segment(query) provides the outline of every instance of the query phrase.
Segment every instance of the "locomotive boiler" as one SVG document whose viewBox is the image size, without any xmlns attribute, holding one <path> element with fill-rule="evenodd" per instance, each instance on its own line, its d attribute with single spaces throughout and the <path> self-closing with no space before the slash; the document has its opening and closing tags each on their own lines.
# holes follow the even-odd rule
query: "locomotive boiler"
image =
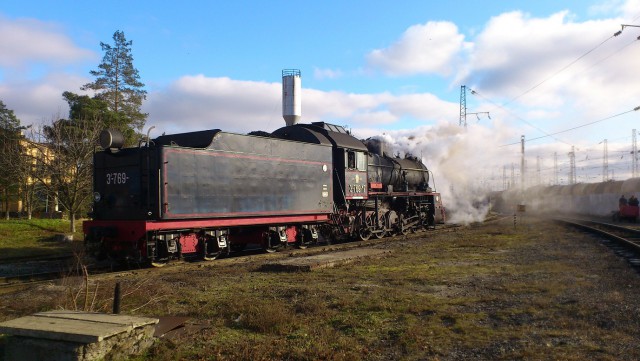
<svg viewBox="0 0 640 361">
<path fill-rule="evenodd" d="M 388 156 L 383 150 L 382 143 L 372 138 L 365 142 L 355 139 L 344 127 L 322 122 L 308 124 L 293 124 L 274 131 L 272 136 L 316 144 L 329 144 L 333 145 L 334 183 L 334 197 L 335 209 L 329 227 L 322 227 L 333 238 L 358 237 L 364 241 L 372 237 L 381 238 L 387 235 L 402 234 L 420 229 L 435 227 L 435 223 L 443 223 L 445 219 L 445 211 L 439 194 L 429 186 L 429 170 L 419 159 L 409 156 L 402 158 Z"/>
</svg>

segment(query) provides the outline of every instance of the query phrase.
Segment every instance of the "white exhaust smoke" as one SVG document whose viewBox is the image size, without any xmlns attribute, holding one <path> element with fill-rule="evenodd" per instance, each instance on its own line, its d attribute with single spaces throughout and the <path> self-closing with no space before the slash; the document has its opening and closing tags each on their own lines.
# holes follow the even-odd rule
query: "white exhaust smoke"
<svg viewBox="0 0 640 361">
<path fill-rule="evenodd" d="M 483 221 L 489 210 L 489 203 L 485 201 L 487 193 L 496 185 L 495 177 L 502 178 L 501 168 L 507 161 L 504 156 L 511 151 L 499 147 L 504 141 L 505 137 L 498 134 L 492 129 L 477 125 L 471 125 L 466 129 L 455 124 L 442 123 L 435 126 L 427 126 L 409 130 L 390 131 L 380 136 L 372 136 L 382 140 L 390 146 L 386 153 L 403 156 L 408 153 L 421 158 L 424 163 L 433 173 L 430 185 L 442 194 L 443 202 L 447 212 L 448 223 L 466 224 Z"/>
</svg>

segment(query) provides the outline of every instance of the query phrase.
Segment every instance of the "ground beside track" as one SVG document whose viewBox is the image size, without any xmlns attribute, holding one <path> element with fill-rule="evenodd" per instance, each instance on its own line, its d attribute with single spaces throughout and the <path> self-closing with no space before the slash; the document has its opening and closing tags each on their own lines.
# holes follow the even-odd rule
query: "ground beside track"
<svg viewBox="0 0 640 361">
<path fill-rule="evenodd" d="M 91 279 L 86 293 L 81 279 L 67 279 L 60 285 L 37 286 L 27 291 L 0 296 L 0 319 L 5 320 L 48 309 L 89 305 L 96 310 L 109 310 L 114 281 L 121 281 L 124 296 L 121 308 L 124 313 L 149 316 L 189 316 L 195 323 L 209 327 L 178 338 L 159 341 L 142 360 L 206 359 L 389 360 L 397 359 L 478 360 L 548 359 L 553 360 L 640 360 L 640 275 L 593 237 L 556 224 L 525 217 L 518 219 L 515 229 L 512 218 L 437 234 L 427 233 L 428 239 L 409 237 L 394 244 L 382 243 L 374 247 L 395 248 L 386 258 L 360 260 L 351 264 L 304 273 L 278 273 L 257 271 L 273 255 L 259 255 L 166 269 L 133 271 L 117 277 Z"/>
<path fill-rule="evenodd" d="M 80 220 L 76 222 L 76 233 L 69 233 L 69 228 L 70 224 L 68 220 L 54 219 L 33 219 L 20 219 L 0 220 L 0 263 L 11 262 L 39 257 L 48 257 L 56 255 L 71 255 L 75 252 L 80 252 L 83 246 L 82 221 Z M 63 235 L 69 235 L 73 236 L 74 242 L 59 241 L 57 238 Z"/>
</svg>

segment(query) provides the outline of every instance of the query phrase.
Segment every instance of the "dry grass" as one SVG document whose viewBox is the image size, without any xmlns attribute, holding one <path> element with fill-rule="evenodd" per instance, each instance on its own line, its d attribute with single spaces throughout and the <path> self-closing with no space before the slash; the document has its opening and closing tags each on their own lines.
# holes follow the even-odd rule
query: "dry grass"
<svg viewBox="0 0 640 361">
<path fill-rule="evenodd" d="M 210 328 L 179 339 L 163 339 L 139 360 L 211 359 L 292 360 L 463 360 L 564 359 L 632 360 L 640 358 L 640 279 L 637 273 L 596 241 L 574 232 L 567 239 L 563 230 L 552 224 L 539 224 L 532 220 L 515 231 L 511 223 L 490 225 L 441 234 L 424 240 L 407 239 L 397 243 L 397 249 L 386 258 L 363 260 L 349 265 L 306 273 L 270 273 L 257 271 L 265 258 L 261 256 L 216 261 L 205 266 L 175 267 L 163 270 L 137 271 L 117 279 L 123 286 L 122 312 L 152 316 L 175 315 L 192 317 L 193 322 L 210 324 Z M 7 298 L 2 298 L 3 317 L 62 305 L 42 300 L 18 307 Z M 100 280 L 97 300 L 111 300 L 114 280 Z M 56 290 L 41 290 L 37 293 L 55 295 Z"/>
</svg>

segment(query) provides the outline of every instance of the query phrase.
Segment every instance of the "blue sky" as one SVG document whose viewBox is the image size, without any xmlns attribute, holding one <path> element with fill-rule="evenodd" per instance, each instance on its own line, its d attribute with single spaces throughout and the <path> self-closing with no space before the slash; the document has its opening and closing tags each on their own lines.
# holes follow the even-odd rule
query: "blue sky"
<svg viewBox="0 0 640 361">
<path fill-rule="evenodd" d="M 519 147 L 499 147 L 519 140 L 522 133 L 530 140 L 625 112 L 640 105 L 640 73 L 636 62 L 640 55 L 640 28 L 626 28 L 620 36 L 605 41 L 624 24 L 640 24 L 640 0 L 536 1 L 297 1 L 113 1 L 105 2 L 4 0 L 0 6 L 0 98 L 26 124 L 47 122 L 68 112 L 61 95 L 64 90 L 80 93 L 80 86 L 92 80 L 88 72 L 97 67 L 103 57 L 99 42 L 112 43 L 113 32 L 121 29 L 133 44 L 134 63 L 149 94 L 143 109 L 150 114 L 146 126 L 156 126 L 157 134 L 216 128 L 235 132 L 270 131 L 282 126 L 280 92 L 281 69 L 301 69 L 303 121 L 327 121 L 349 126 L 360 138 L 383 134 L 401 150 L 433 154 L 438 168 L 456 154 L 465 154 L 464 169 L 475 167 L 494 170 L 481 176 L 498 184 L 504 179 L 494 173 L 518 159 Z M 528 143 L 528 155 L 544 158 L 542 168 L 548 170 L 554 152 L 562 155 L 561 168 L 572 145 L 602 163 L 602 139 L 609 138 L 609 152 L 626 152 L 631 140 L 631 129 L 638 128 L 639 111 Z M 492 117 L 469 115 L 467 131 L 458 128 L 461 84 L 478 93 L 467 93 L 468 113 L 489 111 Z M 597 171 L 585 176 L 585 180 L 598 179 Z M 589 51 L 593 51 L 562 71 L 559 71 Z M 621 165 L 620 172 L 629 172 L 628 165 Z"/>
</svg>

